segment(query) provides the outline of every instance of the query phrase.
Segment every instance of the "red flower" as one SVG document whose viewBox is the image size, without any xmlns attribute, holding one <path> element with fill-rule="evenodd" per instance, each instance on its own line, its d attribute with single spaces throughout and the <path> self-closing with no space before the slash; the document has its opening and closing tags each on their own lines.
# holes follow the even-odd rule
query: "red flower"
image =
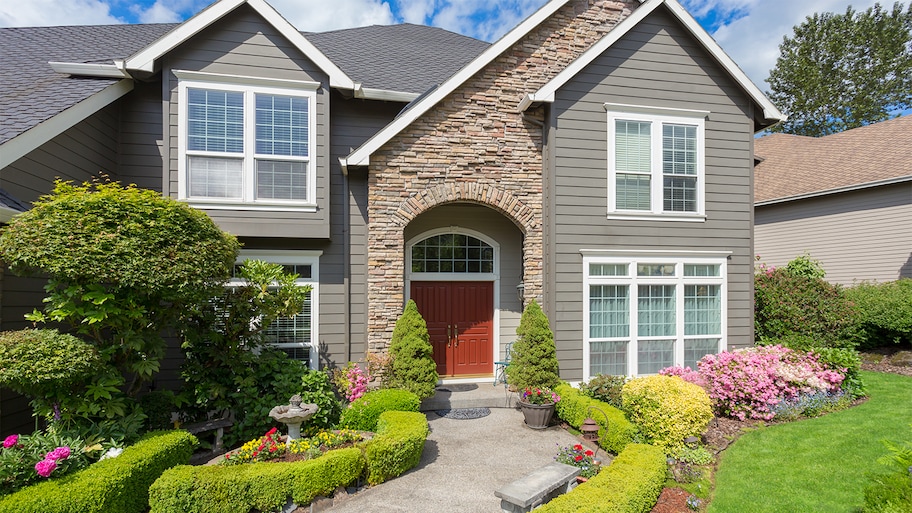
<svg viewBox="0 0 912 513">
<path fill-rule="evenodd" d="M 276 433 L 277 432 L 277 428 L 276 427 L 272 427 L 266 434 L 266 436 L 269 436 Z"/>
<path fill-rule="evenodd" d="M 582 445 L 581 444 L 577 444 L 573 446 L 573 449 L 576 451 L 582 451 L 583 449 Z"/>
<path fill-rule="evenodd" d="M 589 450 L 587 450 L 586 449 L 585 454 L 588 457 L 592 457 L 594 455 L 593 451 Z"/>
<path fill-rule="evenodd" d="M 576 462 L 579 462 L 583 460 L 583 456 L 581 455 L 576 455 L 574 459 L 575 459 Z"/>
</svg>

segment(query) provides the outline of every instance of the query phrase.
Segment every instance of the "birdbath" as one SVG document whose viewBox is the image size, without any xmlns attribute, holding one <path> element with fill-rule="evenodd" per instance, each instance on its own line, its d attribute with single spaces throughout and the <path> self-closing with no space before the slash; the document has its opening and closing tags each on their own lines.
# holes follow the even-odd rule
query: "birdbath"
<svg viewBox="0 0 912 513">
<path fill-rule="evenodd" d="M 282 405 L 274 407 L 269 413 L 269 416 L 279 422 L 286 424 L 288 428 L 288 436 L 286 441 L 286 445 L 290 444 L 293 440 L 301 439 L 300 427 L 302 423 L 310 418 L 317 412 L 318 408 L 317 404 L 301 404 L 301 397 L 296 394 L 290 398 L 289 405 Z"/>
</svg>

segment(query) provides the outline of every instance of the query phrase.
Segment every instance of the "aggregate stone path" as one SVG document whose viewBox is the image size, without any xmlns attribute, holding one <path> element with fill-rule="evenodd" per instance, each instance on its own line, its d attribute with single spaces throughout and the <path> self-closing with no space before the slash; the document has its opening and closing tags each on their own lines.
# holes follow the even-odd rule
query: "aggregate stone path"
<svg viewBox="0 0 912 513">
<path fill-rule="evenodd" d="M 542 431 L 525 427 L 522 415 L 518 410 L 505 408 L 492 408 L 490 415 L 470 420 L 443 418 L 432 412 L 427 413 L 431 432 L 426 442 L 421 461 L 417 467 L 398 477 L 380 485 L 364 489 L 334 502 L 333 506 L 326 511 L 333 513 L 385 513 L 398 512 L 421 513 L 496 513 L 500 511 L 500 499 L 493 494 L 497 488 L 522 477 L 551 462 L 558 450 L 558 446 L 578 443 L 576 438 L 556 425 Z"/>
</svg>

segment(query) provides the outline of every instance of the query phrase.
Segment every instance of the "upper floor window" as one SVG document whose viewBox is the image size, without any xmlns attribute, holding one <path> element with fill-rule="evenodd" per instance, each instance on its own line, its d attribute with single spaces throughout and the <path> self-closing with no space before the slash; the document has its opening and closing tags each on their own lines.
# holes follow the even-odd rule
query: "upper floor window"
<svg viewBox="0 0 912 513">
<path fill-rule="evenodd" d="M 703 215 L 705 179 L 704 162 L 704 122 L 707 112 L 676 109 L 659 109 L 611 104 L 606 104 L 608 111 L 608 182 L 609 186 L 608 209 L 610 214 L 692 217 Z"/>
<path fill-rule="evenodd" d="M 232 82 L 228 83 L 181 79 L 179 87 L 180 136 L 179 197 L 208 206 L 240 204 L 279 207 L 315 205 L 315 164 L 313 156 L 315 84 L 302 83 L 304 88 L 285 88 L 259 85 L 256 79 L 250 79 L 252 85 Z"/>
</svg>

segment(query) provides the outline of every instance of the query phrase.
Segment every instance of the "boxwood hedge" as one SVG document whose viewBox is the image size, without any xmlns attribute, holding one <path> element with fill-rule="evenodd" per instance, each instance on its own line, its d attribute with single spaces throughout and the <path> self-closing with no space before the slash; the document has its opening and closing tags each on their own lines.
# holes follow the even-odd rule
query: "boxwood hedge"
<svg viewBox="0 0 912 513">
<path fill-rule="evenodd" d="M 583 395 L 580 391 L 565 383 L 555 387 L 554 391 L 561 396 L 561 400 L 556 403 L 555 410 L 558 416 L 572 426 L 579 428 L 587 417 L 593 418 L 600 425 L 599 436 L 599 445 L 607 451 L 618 454 L 632 441 L 636 431 L 636 427 L 628 421 L 623 412 L 608 404 Z M 596 410 L 589 411 L 590 406 L 597 408 L 606 414 L 607 419 Z"/>
</svg>

